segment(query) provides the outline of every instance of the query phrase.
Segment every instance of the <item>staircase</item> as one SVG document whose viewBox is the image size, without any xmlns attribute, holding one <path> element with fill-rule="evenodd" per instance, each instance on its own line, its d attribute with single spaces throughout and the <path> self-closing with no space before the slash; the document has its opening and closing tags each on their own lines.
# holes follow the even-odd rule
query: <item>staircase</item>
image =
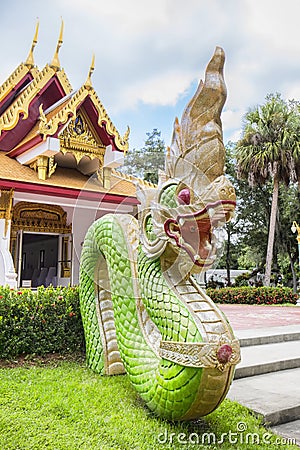
<svg viewBox="0 0 300 450">
<path fill-rule="evenodd" d="M 247 407 L 257 414 L 263 417 L 264 423 L 276 433 L 288 438 L 295 438 L 298 445 L 300 445 L 300 325 L 292 325 L 291 326 L 275 327 L 265 329 L 245 330 L 237 331 L 236 336 L 240 339 L 242 360 L 237 367 L 234 380 L 227 397 Z"/>
</svg>

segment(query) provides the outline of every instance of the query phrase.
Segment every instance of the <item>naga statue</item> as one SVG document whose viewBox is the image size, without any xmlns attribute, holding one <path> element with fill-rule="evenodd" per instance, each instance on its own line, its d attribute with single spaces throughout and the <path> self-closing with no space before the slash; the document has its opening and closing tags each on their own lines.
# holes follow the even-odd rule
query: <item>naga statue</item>
<svg viewBox="0 0 300 450">
<path fill-rule="evenodd" d="M 226 98 L 226 89 L 223 77 L 224 53 L 218 46 L 206 69 L 205 78 L 184 111 L 181 122 L 175 120 L 172 143 L 166 154 L 165 167 L 157 187 L 137 185 L 137 196 L 140 203 L 138 219 L 128 214 L 107 214 L 93 223 L 86 235 L 82 250 L 80 274 L 80 303 L 86 341 L 87 366 L 102 375 L 126 374 L 146 404 L 155 414 L 170 420 L 190 420 L 209 414 L 221 403 L 229 389 L 236 365 L 240 360 L 239 344 L 225 316 L 201 288 L 195 275 L 207 270 L 217 260 L 218 232 L 233 215 L 236 202 L 234 187 L 224 175 L 225 152 L 220 115 Z"/>
</svg>

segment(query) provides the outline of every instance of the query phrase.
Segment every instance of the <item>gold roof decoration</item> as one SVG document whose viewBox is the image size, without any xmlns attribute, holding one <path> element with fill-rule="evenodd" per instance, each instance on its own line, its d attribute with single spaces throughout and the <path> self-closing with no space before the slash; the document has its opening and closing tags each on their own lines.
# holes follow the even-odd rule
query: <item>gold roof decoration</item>
<svg viewBox="0 0 300 450">
<path fill-rule="evenodd" d="M 47 83 L 53 76 L 56 72 L 47 64 L 42 71 L 38 73 L 34 80 L 28 85 L 16 99 L 12 104 L 3 114 L 0 118 L 0 136 L 2 131 L 6 130 L 10 130 L 14 128 L 17 124 L 19 120 L 21 114 L 23 115 L 22 119 L 25 120 L 28 116 L 29 106 L 31 102 L 37 94 Z M 60 72 L 61 76 L 59 77 L 66 92 L 67 93 L 71 92 L 72 88 L 65 74 Z"/>
<path fill-rule="evenodd" d="M 127 152 L 129 145 L 128 140 L 130 131 L 129 127 L 122 138 L 109 117 L 94 89 L 91 85 L 87 86 L 84 84 L 56 114 L 50 119 L 46 121 L 44 116 L 40 116 L 39 131 L 44 140 L 49 136 L 51 136 L 57 132 L 58 128 L 61 124 L 66 124 L 71 117 L 75 118 L 76 116 L 77 110 L 83 101 L 89 96 L 93 103 L 98 114 L 98 123 L 100 127 L 105 123 L 106 130 L 109 135 L 114 137 L 115 142 L 118 149 Z M 46 113 L 46 119 L 48 116 Z"/>
<path fill-rule="evenodd" d="M 93 53 L 92 60 L 89 71 L 87 79 L 85 83 L 84 82 L 84 86 L 88 89 L 92 87 L 91 77 L 93 72 L 95 68 L 95 56 Z"/>
<path fill-rule="evenodd" d="M 52 233 L 50 232 L 59 233 L 68 233 L 72 232 L 72 224 L 67 224 L 67 215 L 63 208 L 59 205 L 52 205 L 37 203 L 23 201 L 19 201 L 13 208 L 12 217 L 12 233 L 17 233 L 19 230 Z"/>
<path fill-rule="evenodd" d="M 73 154 L 78 164 L 83 157 L 87 156 L 91 159 L 98 158 L 102 166 L 106 147 L 100 140 L 83 111 L 77 113 L 75 120 L 71 120 L 59 135 L 60 143 L 60 152 L 64 154 L 68 153 L 68 152 Z"/>
<path fill-rule="evenodd" d="M 62 47 L 63 41 L 63 37 L 64 23 L 62 19 L 61 22 L 60 32 L 56 48 L 52 61 L 50 65 L 51 68 L 57 71 L 61 69 L 60 67 L 60 63 L 58 55 L 61 45 Z"/>
<path fill-rule="evenodd" d="M 39 21 L 36 25 L 35 33 L 31 47 L 27 58 L 25 63 L 20 64 L 0 87 L 0 102 L 5 98 L 24 77 L 26 74 L 30 72 L 34 79 L 38 75 L 39 71 L 34 64 L 33 55 L 33 51 L 35 47 L 37 42 L 38 35 Z"/>
<path fill-rule="evenodd" d="M 38 35 L 39 25 L 39 21 L 37 21 L 36 26 L 35 34 L 32 43 L 31 48 L 29 52 L 28 56 L 26 60 L 25 65 L 30 68 L 30 69 L 34 67 L 34 63 L 33 52 L 36 45 L 38 41 Z"/>
</svg>

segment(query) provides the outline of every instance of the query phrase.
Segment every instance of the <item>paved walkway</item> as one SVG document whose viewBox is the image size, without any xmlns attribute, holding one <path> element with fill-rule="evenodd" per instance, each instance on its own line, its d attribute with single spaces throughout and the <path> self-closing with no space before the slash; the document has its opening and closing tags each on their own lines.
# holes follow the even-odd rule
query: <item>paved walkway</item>
<svg viewBox="0 0 300 450">
<path fill-rule="evenodd" d="M 300 306 L 277 306 L 245 305 L 220 304 L 218 305 L 225 314 L 231 325 L 234 330 L 242 330 L 258 328 L 264 328 L 284 326 L 299 325 L 300 329 Z"/>
<path fill-rule="evenodd" d="M 263 416 L 275 433 L 286 438 L 295 440 L 300 448 L 300 390 L 299 386 L 300 374 L 300 355 L 299 351 L 300 333 L 300 306 L 275 306 L 218 304 L 232 326 L 235 336 L 245 345 L 241 348 L 242 356 L 242 361 L 236 370 L 245 371 L 248 363 L 249 374 L 244 378 L 235 379 L 228 394 L 228 398 L 237 401 Z M 250 376 L 252 371 L 254 376 Z"/>
</svg>

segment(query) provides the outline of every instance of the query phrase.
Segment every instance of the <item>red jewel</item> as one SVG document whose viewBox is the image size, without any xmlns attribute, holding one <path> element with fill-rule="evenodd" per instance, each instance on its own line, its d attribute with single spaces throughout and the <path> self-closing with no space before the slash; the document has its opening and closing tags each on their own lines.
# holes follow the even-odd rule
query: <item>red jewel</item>
<svg viewBox="0 0 300 450">
<path fill-rule="evenodd" d="M 219 349 L 217 353 L 217 357 L 218 361 L 222 364 L 226 364 L 229 360 L 231 357 L 233 351 L 231 346 L 227 344 L 223 344 Z"/>
<path fill-rule="evenodd" d="M 178 194 L 178 200 L 180 204 L 190 204 L 190 190 L 187 188 L 183 188 Z"/>
</svg>

